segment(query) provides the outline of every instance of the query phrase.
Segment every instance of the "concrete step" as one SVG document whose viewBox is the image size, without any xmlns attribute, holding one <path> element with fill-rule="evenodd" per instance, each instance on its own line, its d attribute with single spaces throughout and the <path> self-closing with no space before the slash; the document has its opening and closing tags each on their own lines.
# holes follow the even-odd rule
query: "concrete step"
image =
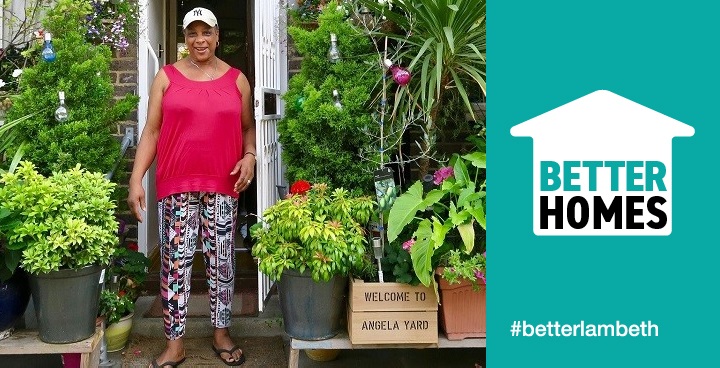
<svg viewBox="0 0 720 368">
<path fill-rule="evenodd" d="M 259 313 L 257 317 L 232 317 L 231 331 L 232 335 L 241 337 L 248 336 L 276 336 L 285 334 L 282 324 L 282 315 L 280 309 L 278 296 L 276 294 L 271 296 L 264 311 Z M 136 311 L 133 321 L 132 335 L 151 337 L 164 337 L 163 319 L 154 317 L 150 318 L 143 317 L 143 315 L 150 307 L 155 300 L 155 296 L 144 296 L 139 298 L 136 304 Z M 213 328 L 208 317 L 188 317 L 186 324 L 186 335 L 196 337 L 211 337 L 213 333 Z"/>
</svg>

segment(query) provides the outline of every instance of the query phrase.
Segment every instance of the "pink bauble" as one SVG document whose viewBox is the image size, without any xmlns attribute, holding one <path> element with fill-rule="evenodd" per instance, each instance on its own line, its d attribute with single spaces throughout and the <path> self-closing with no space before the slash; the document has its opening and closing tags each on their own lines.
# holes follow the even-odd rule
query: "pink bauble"
<svg viewBox="0 0 720 368">
<path fill-rule="evenodd" d="M 397 65 L 393 65 L 390 69 L 394 80 L 398 85 L 403 86 L 407 85 L 410 81 L 411 75 L 409 71 Z"/>
</svg>

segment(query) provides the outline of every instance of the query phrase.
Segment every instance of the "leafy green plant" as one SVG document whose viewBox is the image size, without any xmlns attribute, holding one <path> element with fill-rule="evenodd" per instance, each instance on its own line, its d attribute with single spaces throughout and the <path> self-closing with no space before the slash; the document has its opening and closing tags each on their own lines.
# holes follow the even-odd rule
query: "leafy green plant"
<svg viewBox="0 0 720 368">
<path fill-rule="evenodd" d="M 123 291 L 117 292 L 105 289 L 101 292 L 99 300 L 99 307 L 98 314 L 101 316 L 105 316 L 107 325 L 110 325 L 119 321 L 121 318 L 126 316 L 133 312 L 135 307 L 135 303 L 130 296 Z"/>
<path fill-rule="evenodd" d="M 288 10 L 288 14 L 291 20 L 295 22 L 307 22 L 316 21 L 318 17 L 322 12 L 326 2 L 326 0 L 290 0 L 296 2 L 297 6 L 291 6 Z"/>
<path fill-rule="evenodd" d="M 436 126 L 448 100 L 444 95 L 452 90 L 456 90 L 462 100 L 468 114 L 474 118 L 474 111 L 471 104 L 473 91 L 480 90 L 484 96 L 486 89 L 486 20 L 486 0 L 394 0 L 392 12 L 374 0 L 358 0 L 362 4 L 371 9 L 379 16 L 385 17 L 398 26 L 399 32 L 380 33 L 397 42 L 399 46 L 395 62 L 402 65 L 407 65 L 407 69 L 414 75 L 407 87 L 397 89 L 394 96 L 393 118 L 401 125 L 407 125 L 410 119 L 420 117 L 424 121 L 420 124 L 422 129 L 420 143 L 422 152 L 432 152 L 436 139 Z M 421 178 L 429 171 L 429 158 L 423 158 L 419 161 Z"/>
<path fill-rule="evenodd" d="M 89 265 L 108 264 L 118 241 L 117 232 L 117 223 L 113 214 L 115 206 L 110 197 L 115 185 L 104 178 L 102 174 L 89 172 L 77 166 L 69 170 L 55 173 L 48 177 L 42 176 L 31 162 L 23 161 L 15 172 L 9 172 L 0 176 L 0 202 L 4 208 L 14 214 L 14 225 L 4 229 L 8 249 L 22 252 L 22 256 L 5 266 L 12 269 L 20 262 L 22 268 L 31 273 L 37 274 L 62 269 L 78 269 Z"/>
<path fill-rule="evenodd" d="M 385 245 L 385 256 L 382 260 L 383 271 L 387 277 L 386 281 L 404 283 L 416 285 L 420 282 L 416 275 L 412 266 L 412 260 L 409 252 L 402 247 L 398 242 L 393 242 Z"/>
<path fill-rule="evenodd" d="M 57 56 L 54 62 L 39 61 L 33 66 L 25 68 L 19 81 L 19 94 L 13 101 L 12 107 L 7 111 L 7 120 L 13 120 L 30 116 L 18 124 L 14 131 L 16 145 L 25 144 L 25 158 L 35 163 L 42 174 L 46 175 L 75 167 L 78 163 L 88 170 L 95 172 L 109 172 L 120 156 L 119 141 L 112 136 L 116 131 L 116 123 L 137 107 L 138 97 L 129 95 L 122 99 L 115 101 L 109 70 L 112 51 L 105 45 L 94 45 L 86 41 L 85 19 L 91 10 L 88 1 L 74 0 L 59 0 L 55 6 L 49 9 L 43 22 L 44 28 L 54 34 L 53 41 Z M 57 122 L 53 113 L 59 104 L 58 91 L 65 92 L 65 101 L 69 114 L 68 121 Z M 35 55 L 42 46 L 34 42 L 26 52 Z"/>
<path fill-rule="evenodd" d="M 131 243 L 128 247 L 122 246 L 117 248 L 106 274 L 106 282 L 112 289 L 116 289 L 128 295 L 133 302 L 137 300 L 142 289 L 150 262 L 146 255 L 137 250 L 137 244 Z"/>
<path fill-rule="evenodd" d="M 265 210 L 260 221 L 251 228 L 251 235 L 256 242 L 252 250 L 253 256 L 258 258 L 260 270 L 274 280 L 278 280 L 286 269 L 291 269 L 302 273 L 308 269 L 315 281 L 326 281 L 336 275 L 347 275 L 355 268 L 362 268 L 366 241 L 363 225 L 367 223 L 374 209 L 374 200 L 369 196 L 355 197 L 342 187 L 331 191 L 326 184 L 314 184 L 305 194 L 292 194 Z"/>
<path fill-rule="evenodd" d="M 393 243 L 402 231 L 413 230 L 413 238 L 408 240 L 413 269 L 421 283 L 426 286 L 437 286 L 433 275 L 435 268 L 451 249 L 458 248 L 468 255 L 475 251 L 476 239 L 476 223 L 484 230 L 486 225 L 485 208 L 485 154 L 477 151 L 461 156 L 456 153 L 450 161 L 452 165 L 435 171 L 433 183 L 438 186 L 424 194 L 422 181 L 415 182 L 407 191 L 397 198 L 390 211 L 388 218 L 388 240 Z M 447 234 L 457 232 L 460 238 L 459 244 L 446 244 Z"/>
<path fill-rule="evenodd" d="M 372 172 L 378 165 L 379 155 L 375 137 L 379 137 L 378 126 L 367 111 L 372 89 L 380 72 L 378 61 L 373 55 L 371 41 L 347 20 L 345 13 L 334 0 L 327 4 L 319 18 L 319 28 L 312 31 L 290 26 L 289 32 L 299 53 L 303 58 L 300 72 L 291 78 L 288 91 L 283 97 L 286 103 L 285 117 L 278 124 L 279 140 L 283 147 L 283 161 L 287 166 L 286 176 L 289 182 L 304 179 L 326 183 L 333 187 L 342 187 L 352 192 L 370 193 L 372 189 Z M 331 33 L 337 34 L 338 47 L 342 56 L 336 64 L 329 61 L 327 55 L 330 44 Z M 333 90 L 338 90 L 342 108 L 334 106 Z"/>
</svg>

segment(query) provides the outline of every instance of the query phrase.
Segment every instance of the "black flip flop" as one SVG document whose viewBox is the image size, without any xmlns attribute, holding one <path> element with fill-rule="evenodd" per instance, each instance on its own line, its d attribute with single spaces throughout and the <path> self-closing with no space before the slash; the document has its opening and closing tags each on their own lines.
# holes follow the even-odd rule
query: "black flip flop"
<svg viewBox="0 0 720 368">
<path fill-rule="evenodd" d="M 156 360 L 154 359 L 153 358 L 152 364 L 153 368 L 162 368 L 168 366 L 175 368 L 179 366 L 181 364 L 187 359 L 185 357 L 178 361 L 168 361 L 161 363 L 163 364 L 158 364 Z"/>
<path fill-rule="evenodd" d="M 230 366 L 238 366 L 243 364 L 246 360 L 244 351 L 238 360 L 230 361 L 225 359 L 220 355 L 223 353 L 227 353 L 231 356 L 231 360 L 234 352 L 240 349 L 240 346 L 236 345 L 231 349 L 228 350 L 224 349 L 219 349 L 212 345 L 211 346 L 216 355 L 225 365 Z"/>
</svg>

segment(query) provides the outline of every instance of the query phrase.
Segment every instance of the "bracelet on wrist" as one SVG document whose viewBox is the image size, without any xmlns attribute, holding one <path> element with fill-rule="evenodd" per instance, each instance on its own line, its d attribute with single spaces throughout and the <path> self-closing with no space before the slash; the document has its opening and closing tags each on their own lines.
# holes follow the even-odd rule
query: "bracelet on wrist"
<svg viewBox="0 0 720 368">
<path fill-rule="evenodd" d="M 257 158 L 255 153 L 250 152 L 246 152 L 243 157 L 247 156 L 248 154 L 253 156 L 256 159 Z"/>
</svg>

